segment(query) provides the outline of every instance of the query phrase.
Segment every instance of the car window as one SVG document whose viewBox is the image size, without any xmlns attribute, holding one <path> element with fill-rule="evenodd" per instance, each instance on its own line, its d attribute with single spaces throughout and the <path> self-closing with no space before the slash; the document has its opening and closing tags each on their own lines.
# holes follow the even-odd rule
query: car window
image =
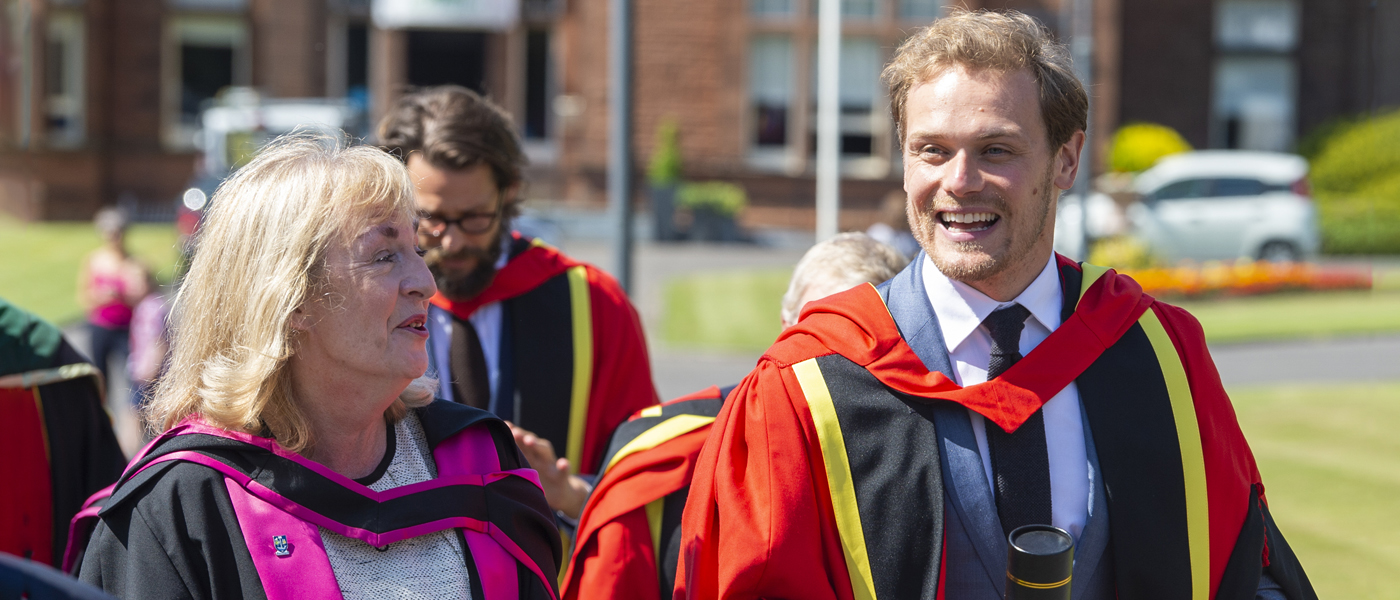
<svg viewBox="0 0 1400 600">
<path fill-rule="evenodd" d="M 1202 179 L 1193 179 L 1175 182 L 1160 189 L 1151 195 L 1153 201 L 1200 198 L 1207 195 L 1209 181 Z"/>
<path fill-rule="evenodd" d="M 1247 178 L 1224 178 L 1214 180 L 1211 196 L 1225 197 L 1256 196 L 1265 193 L 1267 187 L 1259 180 Z"/>
</svg>

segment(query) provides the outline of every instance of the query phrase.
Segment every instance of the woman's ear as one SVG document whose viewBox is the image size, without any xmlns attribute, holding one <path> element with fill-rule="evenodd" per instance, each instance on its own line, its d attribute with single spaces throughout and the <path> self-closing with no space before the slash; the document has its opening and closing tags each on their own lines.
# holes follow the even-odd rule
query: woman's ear
<svg viewBox="0 0 1400 600">
<path fill-rule="evenodd" d="M 289 325 L 293 332 L 303 332 L 308 331 L 311 327 L 312 322 L 311 317 L 303 306 L 295 309 L 289 321 Z"/>
</svg>

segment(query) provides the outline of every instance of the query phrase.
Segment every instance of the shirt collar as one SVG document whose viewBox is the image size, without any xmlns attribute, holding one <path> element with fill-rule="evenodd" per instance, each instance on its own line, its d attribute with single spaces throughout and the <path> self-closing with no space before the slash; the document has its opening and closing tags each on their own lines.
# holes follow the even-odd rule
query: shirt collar
<svg viewBox="0 0 1400 600">
<path fill-rule="evenodd" d="M 943 335 L 946 346 L 950 352 L 961 345 L 993 311 L 1017 303 L 1027 308 L 1035 319 L 1051 333 L 1061 325 L 1060 317 L 1063 301 L 1053 253 L 1037 278 L 1011 302 L 997 302 L 963 282 L 951 280 L 937 269 L 931 260 L 925 257 L 923 271 L 925 287 Z"/>
</svg>

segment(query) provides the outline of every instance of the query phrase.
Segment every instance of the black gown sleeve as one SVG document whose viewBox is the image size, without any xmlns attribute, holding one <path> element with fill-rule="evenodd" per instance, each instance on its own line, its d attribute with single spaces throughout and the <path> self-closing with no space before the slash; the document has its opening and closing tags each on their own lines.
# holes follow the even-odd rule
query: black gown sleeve
<svg viewBox="0 0 1400 600">
<path fill-rule="evenodd" d="M 266 598 L 220 475 L 204 467 L 181 462 L 152 467 L 153 474 L 134 493 L 105 510 L 90 543 L 79 572 L 79 578 L 120 598 L 213 600 Z"/>
</svg>

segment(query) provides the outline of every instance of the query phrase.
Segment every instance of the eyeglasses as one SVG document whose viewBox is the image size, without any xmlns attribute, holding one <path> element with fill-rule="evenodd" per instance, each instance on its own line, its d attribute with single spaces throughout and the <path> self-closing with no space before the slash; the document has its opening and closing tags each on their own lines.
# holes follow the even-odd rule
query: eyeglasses
<svg viewBox="0 0 1400 600">
<path fill-rule="evenodd" d="M 448 218 L 440 214 L 428 213 L 421 213 L 418 225 L 419 231 L 434 238 L 440 237 L 446 233 L 448 226 L 455 225 L 464 233 L 472 235 L 486 233 L 495 225 L 500 218 L 504 207 L 505 202 L 498 202 L 494 211 L 472 211 L 466 212 L 455 218 Z"/>
</svg>

